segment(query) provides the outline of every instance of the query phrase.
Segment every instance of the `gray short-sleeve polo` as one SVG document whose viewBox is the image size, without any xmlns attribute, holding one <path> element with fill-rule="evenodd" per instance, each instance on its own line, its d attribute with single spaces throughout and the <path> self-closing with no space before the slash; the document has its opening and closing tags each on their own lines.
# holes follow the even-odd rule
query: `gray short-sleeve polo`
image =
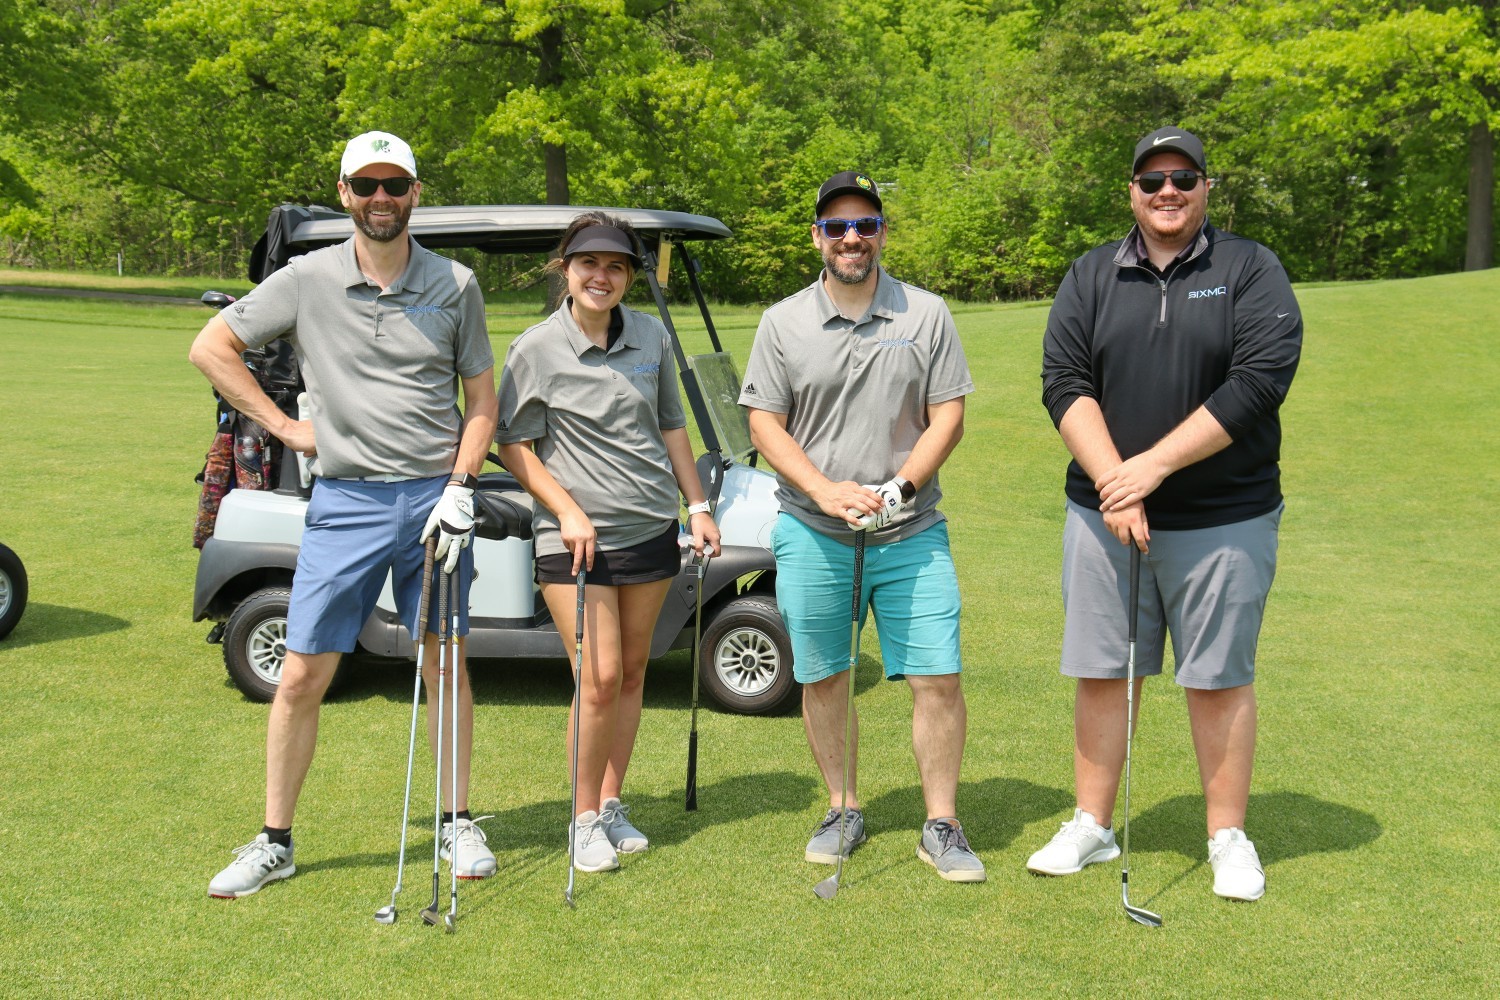
<svg viewBox="0 0 1500 1000">
<path fill-rule="evenodd" d="M 553 315 L 521 334 L 510 347 L 500 379 L 500 412 L 496 439 L 503 444 L 532 442 L 543 465 L 589 517 L 597 533 L 597 545 L 607 549 L 625 548 L 657 536 L 678 517 L 678 489 L 661 432 L 685 427 L 686 421 L 677 387 L 675 360 L 665 328 L 655 318 L 624 308 L 622 335 L 607 352 L 587 339 L 571 316 L 571 299 L 566 299 Z M 539 504 L 534 521 L 537 555 L 564 553 L 557 516 Z"/>
<path fill-rule="evenodd" d="M 337 479 L 387 474 L 423 478 L 451 473 L 461 429 L 457 379 L 475 376 L 494 366 L 485 324 L 483 297 L 470 269 L 427 250 L 411 239 L 409 264 L 399 279 L 384 291 L 360 272 L 352 240 L 297 257 L 221 314 L 239 339 L 252 348 L 284 336 L 295 344 L 311 401 L 318 451 L 311 468 L 315 475 Z"/>
<path fill-rule="evenodd" d="M 926 406 L 966 396 L 975 390 L 951 313 L 939 296 L 892 278 L 882 268 L 869 313 L 855 321 L 842 316 L 824 289 L 822 275 L 811 286 L 768 308 L 761 319 L 746 369 L 739 404 L 787 415 L 787 430 L 816 468 L 831 480 L 880 485 L 895 475 L 928 425 Z M 936 508 L 942 493 L 936 475 L 919 489 L 912 509 L 871 539 L 882 543 L 911 536 L 943 518 Z M 777 497 L 783 509 L 819 532 L 853 543 L 847 523 L 824 514 L 811 499 L 778 474 Z"/>
</svg>

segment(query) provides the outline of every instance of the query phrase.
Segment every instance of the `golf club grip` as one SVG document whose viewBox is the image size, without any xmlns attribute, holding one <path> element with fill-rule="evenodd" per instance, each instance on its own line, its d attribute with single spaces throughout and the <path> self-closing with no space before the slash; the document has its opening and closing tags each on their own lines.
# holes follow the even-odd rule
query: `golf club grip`
<svg viewBox="0 0 1500 1000">
<path fill-rule="evenodd" d="M 857 622 L 859 617 L 860 601 L 862 594 L 862 568 L 865 546 L 865 531 L 858 531 L 855 536 L 855 551 L 852 596 L 851 621 Z"/>
<path fill-rule="evenodd" d="M 1134 643 L 1137 638 L 1138 604 L 1138 597 L 1140 578 L 1140 551 L 1133 538 L 1130 543 L 1130 564 L 1128 594 L 1128 641 Z"/>
<path fill-rule="evenodd" d="M 423 644 L 426 632 L 430 631 L 429 620 L 431 609 L 431 580 L 436 542 L 436 534 L 429 537 L 424 547 L 424 565 L 417 620 L 417 635 L 413 637 L 415 644 L 419 647 Z"/>
<path fill-rule="evenodd" d="M 695 811 L 697 807 L 697 764 L 698 736 L 697 731 L 690 733 L 688 753 L 687 773 L 685 797 L 685 807 L 687 811 Z"/>
</svg>

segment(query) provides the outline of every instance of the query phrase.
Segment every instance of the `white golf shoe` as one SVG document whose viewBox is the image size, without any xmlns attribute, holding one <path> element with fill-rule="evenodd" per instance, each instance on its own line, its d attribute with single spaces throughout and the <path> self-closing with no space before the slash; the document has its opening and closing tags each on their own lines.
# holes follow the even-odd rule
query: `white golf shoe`
<svg viewBox="0 0 1500 1000">
<path fill-rule="evenodd" d="M 608 840 L 618 853 L 625 854 L 644 852 L 649 848 L 648 838 L 628 820 L 630 807 L 624 804 L 617 798 L 610 798 L 603 800 L 599 814 L 599 819 L 603 826 Z"/>
<path fill-rule="evenodd" d="M 612 870 L 619 867 L 617 852 L 610 842 L 599 813 L 591 810 L 578 815 L 569 830 L 574 846 L 574 866 L 578 871 L 593 872 Z"/>
<path fill-rule="evenodd" d="M 1217 895 L 1231 900 L 1253 901 L 1263 897 L 1266 882 L 1264 871 L 1254 845 L 1239 828 L 1226 828 L 1218 831 L 1208 843 L 1209 861 L 1214 874 L 1213 892 Z"/>
<path fill-rule="evenodd" d="M 477 824 L 483 820 L 494 818 L 488 815 L 470 819 L 459 818 L 455 823 L 444 823 L 442 829 L 440 856 L 454 866 L 458 879 L 482 879 L 495 873 L 497 866 L 496 858 L 487 846 L 487 836 Z"/>
<path fill-rule="evenodd" d="M 1112 829 L 1101 827 L 1091 813 L 1075 808 L 1073 818 L 1061 825 L 1061 829 L 1046 846 L 1031 855 L 1026 867 L 1034 873 L 1050 875 L 1064 875 L 1076 873 L 1089 864 L 1113 860 L 1121 854 Z"/>
<path fill-rule="evenodd" d="M 283 847 L 271 842 L 263 831 L 253 841 L 234 850 L 235 860 L 212 879 L 208 891 L 210 898 L 233 899 L 253 894 L 269 882 L 289 877 L 295 873 L 292 846 Z"/>
</svg>

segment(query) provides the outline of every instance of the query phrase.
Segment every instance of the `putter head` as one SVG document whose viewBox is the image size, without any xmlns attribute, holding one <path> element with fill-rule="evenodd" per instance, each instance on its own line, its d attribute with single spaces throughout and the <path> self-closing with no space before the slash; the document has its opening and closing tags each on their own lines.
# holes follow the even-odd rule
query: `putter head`
<svg viewBox="0 0 1500 1000">
<path fill-rule="evenodd" d="M 1146 926 L 1155 927 L 1163 927 L 1163 921 L 1160 916 L 1147 910 L 1132 906 L 1127 902 L 1124 906 L 1125 913 L 1136 922 Z"/>
<path fill-rule="evenodd" d="M 398 914 L 395 905 L 388 905 L 382 907 L 375 912 L 374 919 L 377 923 L 384 925 L 391 925 L 396 923 Z"/>
</svg>

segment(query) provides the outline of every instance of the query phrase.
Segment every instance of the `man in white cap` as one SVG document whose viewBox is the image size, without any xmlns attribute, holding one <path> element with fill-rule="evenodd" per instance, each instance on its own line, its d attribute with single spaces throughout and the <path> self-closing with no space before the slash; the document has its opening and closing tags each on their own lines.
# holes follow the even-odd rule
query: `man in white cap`
<svg viewBox="0 0 1500 1000">
<path fill-rule="evenodd" d="M 1128 545 L 1141 550 L 1136 680 L 1161 672 L 1165 637 L 1171 635 L 1176 682 L 1183 687 L 1206 803 L 1208 854 L 1217 896 L 1248 901 L 1262 897 L 1266 879 L 1257 852 L 1244 831 L 1256 735 L 1255 656 L 1262 616 L 1274 573 L 1281 511 L 1279 411 L 1299 362 L 1303 320 L 1287 276 L 1273 252 L 1253 241 L 1215 228 L 1205 219 L 1210 184 L 1201 140 L 1179 127 L 1155 129 L 1136 143 L 1128 189 L 1136 224 L 1125 238 L 1078 257 L 1059 288 L 1044 335 L 1043 399 L 1073 459 L 1067 471 L 1062 581 L 1065 615 L 1061 672 L 1078 680 L 1074 713 L 1076 809 L 1051 841 L 1027 860 L 1033 873 L 1064 876 L 1118 856 L 1111 817 L 1127 749 Z"/>
<path fill-rule="evenodd" d="M 295 872 L 291 834 L 294 808 L 315 750 L 319 706 L 343 653 L 350 653 L 390 571 L 399 613 L 411 634 L 417 636 L 424 541 L 436 536 L 436 572 L 453 573 L 461 636 L 467 633 L 468 586 L 472 576 L 472 494 L 496 427 L 497 404 L 482 294 L 470 269 L 418 246 L 406 227 L 422 193 L 413 152 L 401 138 L 378 130 L 350 139 L 342 158 L 337 191 L 357 230 L 349 241 L 295 258 L 203 327 L 189 356 L 234 408 L 263 425 L 290 450 L 309 455 L 315 479 L 290 599 L 284 668 L 268 723 L 265 827 L 209 885 L 209 896 L 236 899 Z M 496 862 L 467 807 L 473 702 L 459 642 L 458 801 L 446 801 L 441 852 L 463 879 L 493 874 Z M 295 344 L 312 405 L 311 420 L 291 420 L 260 390 L 239 355 L 282 336 Z M 424 671 L 431 706 L 436 703 L 437 635 L 425 631 Z M 429 713 L 428 728 L 433 751 L 446 760 L 450 751 L 438 745 L 438 721 Z"/>
</svg>

